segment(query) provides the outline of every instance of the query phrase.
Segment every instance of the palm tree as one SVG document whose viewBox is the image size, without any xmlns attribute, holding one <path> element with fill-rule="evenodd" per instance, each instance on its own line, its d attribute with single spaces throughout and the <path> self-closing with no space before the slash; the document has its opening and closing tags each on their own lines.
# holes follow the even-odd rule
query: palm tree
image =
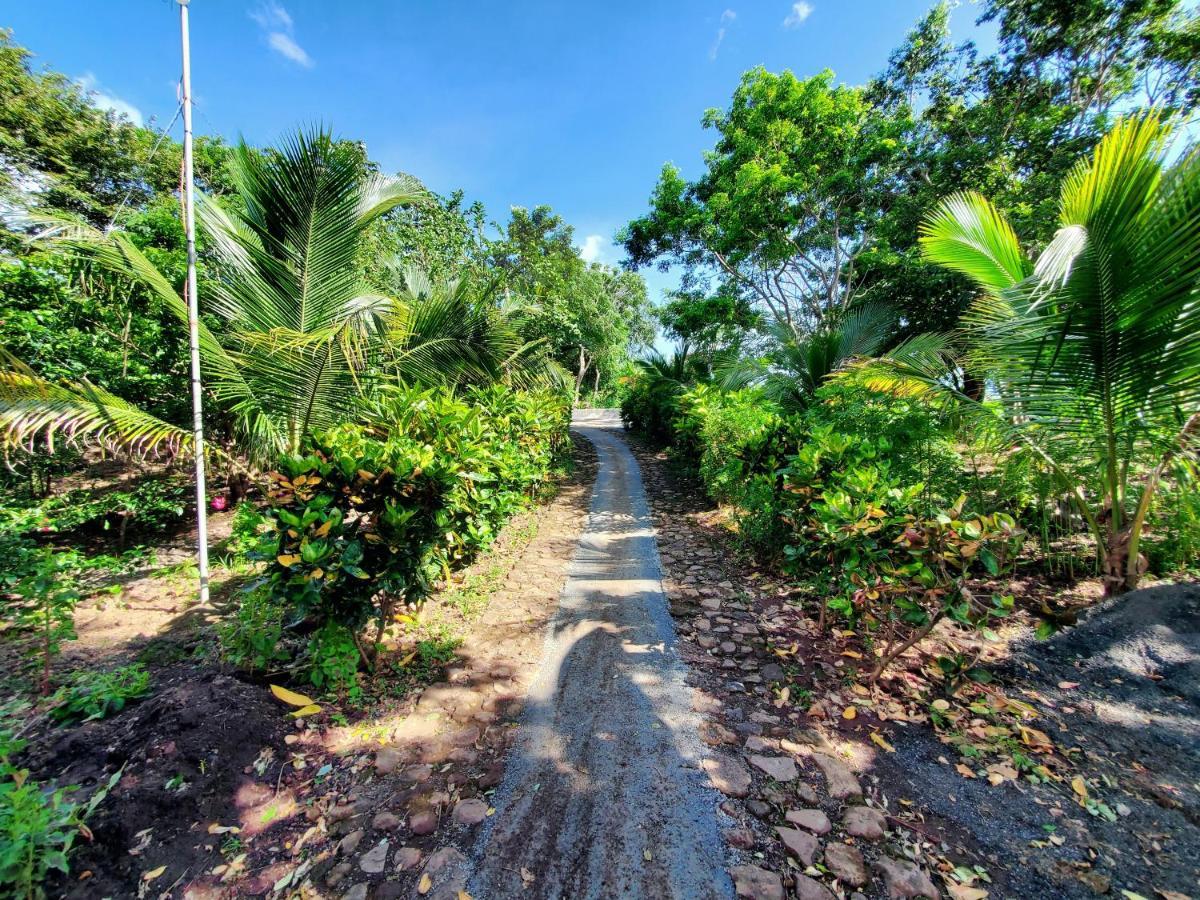
<svg viewBox="0 0 1200 900">
<path fill-rule="evenodd" d="M 877 354 L 890 335 L 895 321 L 894 314 L 885 306 L 863 303 L 842 314 L 829 317 L 812 332 L 800 332 L 782 321 L 767 328 L 770 348 L 764 357 L 749 358 L 734 354 L 717 359 L 716 367 L 719 381 L 727 391 L 760 384 L 766 397 L 775 402 L 786 412 L 799 412 L 808 406 L 817 390 L 827 379 L 856 361 Z"/>
<path fill-rule="evenodd" d="M 200 302 L 221 324 L 212 331 L 201 321 L 200 344 L 205 385 L 220 408 L 232 418 L 236 444 L 260 463 L 283 451 L 297 451 L 308 434 L 354 418 L 371 386 L 381 381 L 459 383 L 522 375 L 531 356 L 486 291 L 478 291 L 467 281 L 432 282 L 414 269 L 403 273 L 394 296 L 365 281 L 357 260 L 370 225 L 398 205 L 422 202 L 427 194 L 415 179 L 386 177 L 368 172 L 357 149 L 322 131 L 298 134 L 270 152 L 258 153 L 242 142 L 235 150 L 233 164 L 238 203 L 227 205 L 207 196 L 198 205 L 200 223 L 212 253 L 212 275 Z M 191 432 L 156 418 L 88 383 L 50 384 L 11 364 L 0 375 L 0 432 L 6 445 L 30 445 L 39 434 L 51 442 L 55 434 L 94 439 L 135 451 L 189 447 Z M 54 236 L 110 272 L 145 284 L 185 323 L 187 303 L 125 233 L 102 233 L 80 223 L 54 222 Z"/>
<path fill-rule="evenodd" d="M 1060 229 L 1032 266 L 1005 217 L 980 195 L 965 192 L 946 199 L 922 226 L 921 244 L 925 258 L 969 277 L 982 291 L 965 320 L 963 356 L 952 352 L 954 336 L 920 335 L 864 370 L 867 382 L 888 389 L 950 396 L 978 414 L 995 416 L 1010 435 L 1030 448 L 1070 495 L 1096 539 L 1108 594 L 1135 588 L 1140 577 L 1139 542 L 1159 481 L 1175 457 L 1192 449 L 1200 424 L 1200 153 L 1194 148 L 1173 165 L 1167 165 L 1170 129 L 1154 112 L 1122 120 L 1065 179 L 1060 194 Z M 975 402 L 950 385 L 945 372 L 954 367 L 987 373 L 996 403 Z"/>
</svg>

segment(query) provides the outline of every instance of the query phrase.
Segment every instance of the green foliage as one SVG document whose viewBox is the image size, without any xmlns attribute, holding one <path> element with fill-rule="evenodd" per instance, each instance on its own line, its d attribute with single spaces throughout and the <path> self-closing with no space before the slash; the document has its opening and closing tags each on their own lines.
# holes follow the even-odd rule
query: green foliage
<svg viewBox="0 0 1200 900">
<path fill-rule="evenodd" d="M 40 689 L 43 694 L 49 694 L 51 664 L 60 652 L 63 641 L 75 639 L 74 611 L 80 597 L 71 577 L 72 556 L 44 549 L 35 553 L 27 572 L 15 585 L 15 599 L 4 606 L 5 630 L 17 634 L 23 652 L 32 667 L 40 670 Z"/>
<path fill-rule="evenodd" d="M 428 582 L 428 558 L 440 535 L 435 515 L 444 508 L 454 475 L 446 461 L 438 458 L 433 449 L 405 435 L 383 440 L 363 426 L 343 426 L 312 440 L 308 455 L 283 457 L 273 479 L 266 515 L 274 527 L 276 538 L 275 558 L 267 571 L 269 591 L 284 603 L 291 617 L 322 623 L 328 620 L 357 629 L 384 613 L 375 602 L 377 595 L 406 597 L 422 595 Z"/>
<path fill-rule="evenodd" d="M 719 295 L 735 297 L 776 321 L 802 333 L 818 327 L 827 315 L 848 311 L 856 293 L 855 259 L 868 245 L 873 222 L 889 201 L 890 188 L 897 174 L 900 142 L 908 121 L 907 110 L 884 111 L 871 105 L 862 89 L 835 84 L 832 71 L 801 80 L 788 71 L 773 74 L 760 67 L 744 73 L 727 110 L 708 110 L 703 124 L 719 133 L 715 147 L 705 154 L 705 174 L 691 183 L 673 165 L 665 165 L 652 195 L 648 214 L 629 223 L 621 237 L 634 265 L 671 262 L 685 267 L 685 290 L 703 292 L 713 271 L 720 275 Z"/>
<path fill-rule="evenodd" d="M 981 291 L 967 318 L 966 354 L 956 354 L 940 335 L 918 336 L 895 350 L 888 361 L 866 369 L 866 383 L 902 394 L 955 401 L 966 415 L 986 419 L 1034 452 L 1088 524 L 1103 563 L 1107 593 L 1119 593 L 1137 586 L 1142 568 L 1138 543 L 1161 478 L 1174 457 L 1190 453 L 1200 426 L 1200 345 L 1195 341 L 1200 311 L 1194 300 L 1200 272 L 1200 152 L 1191 151 L 1170 167 L 1166 164 L 1170 129 L 1154 112 L 1120 121 L 1088 158 L 1078 162 L 1062 184 L 1059 231 L 1032 266 L 1025 259 L 1011 225 L 994 206 L 977 194 L 950 196 L 924 223 L 921 240 L 926 258 L 975 281 Z M 988 406 L 954 388 L 946 369 L 985 371 L 997 387 L 997 406 Z"/>
<path fill-rule="evenodd" d="M 51 871 L 69 874 L 69 857 L 77 837 L 82 834 L 91 837 L 85 823 L 123 774 L 119 770 L 106 783 L 95 788 L 86 803 L 74 803 L 66 797 L 78 787 L 59 788 L 41 785 L 29 779 L 29 771 L 15 766 L 12 758 L 24 748 L 25 742 L 13 736 L 11 721 L 13 711 L 10 707 L 0 711 L 0 892 L 7 896 L 41 899 L 46 896 L 44 882 Z"/>
<path fill-rule="evenodd" d="M 141 664 L 133 664 L 108 672 L 79 672 L 71 683 L 60 688 L 52 697 L 51 717 L 62 725 L 99 720 L 119 712 L 131 701 L 143 698 L 150 692 L 150 677 Z"/>
<path fill-rule="evenodd" d="M 261 583 L 256 583 L 243 591 L 239 596 L 235 611 L 218 623 L 217 630 L 223 658 L 236 667 L 255 674 L 270 672 L 276 665 L 286 662 L 290 655 L 283 644 L 285 607 L 282 598 L 276 597 Z"/>
<path fill-rule="evenodd" d="M 358 702 L 362 696 L 362 691 L 358 684 L 357 675 L 361 661 L 361 655 L 352 630 L 343 625 L 328 620 L 310 639 L 308 647 L 309 657 L 308 664 L 311 682 L 318 688 L 345 697 L 351 702 Z"/>
<path fill-rule="evenodd" d="M 372 662 L 377 644 L 400 610 L 421 600 L 438 577 L 491 543 L 502 523 L 537 492 L 566 443 L 567 407 L 561 397 L 496 387 L 469 391 L 462 399 L 440 390 L 399 390 L 390 395 L 371 413 L 378 426 L 346 425 L 311 439 L 307 453 L 281 459 L 265 513 L 274 537 L 264 590 L 224 633 L 228 653 L 235 659 L 266 667 L 275 658 L 282 629 L 302 625 L 316 631 L 309 647 L 312 677 L 319 686 L 353 689 L 346 673 L 357 669 L 359 656 Z M 356 635 L 372 622 L 376 633 L 359 648 Z M 259 644 L 253 632 L 261 621 L 268 629 Z"/>
<path fill-rule="evenodd" d="M 498 276 L 507 302 L 518 304 L 521 333 L 525 340 L 540 342 L 561 367 L 575 375 L 578 384 L 591 370 L 595 384 L 608 384 L 620 373 L 632 347 L 653 342 L 645 283 L 638 274 L 594 263 L 588 266 L 580 257 L 574 242 L 574 229 L 546 205 L 529 210 L 515 206 L 500 238 L 487 243 L 487 264 Z"/>
<path fill-rule="evenodd" d="M 738 501 L 748 478 L 761 473 L 774 471 L 779 447 L 778 433 L 784 424 L 778 406 L 763 397 L 762 392 L 750 389 L 731 392 L 724 392 L 711 386 L 699 385 L 681 396 L 678 402 L 679 411 L 674 426 L 676 438 L 673 451 L 676 456 L 698 466 L 698 474 L 710 496 L 719 502 Z"/>
<path fill-rule="evenodd" d="M 628 379 L 630 385 L 621 403 L 621 415 L 626 427 L 646 438 L 656 446 L 667 446 L 674 438 L 674 425 L 679 412 L 679 398 L 692 384 L 708 380 L 707 367 L 700 359 L 683 351 L 677 351 L 670 359 L 654 351 L 638 363 L 638 371 Z"/>
</svg>

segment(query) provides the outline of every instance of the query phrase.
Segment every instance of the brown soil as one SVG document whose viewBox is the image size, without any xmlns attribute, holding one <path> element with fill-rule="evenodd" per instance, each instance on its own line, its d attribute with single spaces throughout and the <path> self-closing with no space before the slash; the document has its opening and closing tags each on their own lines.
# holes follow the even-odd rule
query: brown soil
<svg viewBox="0 0 1200 900">
<path fill-rule="evenodd" d="M 595 453 L 580 440 L 575 471 L 550 502 L 514 519 L 489 551 L 427 603 L 421 621 L 439 632 L 469 629 L 448 666 L 394 669 L 385 664 L 365 688 L 371 703 L 368 711 L 343 710 L 350 721 L 338 725 L 336 707 L 295 722 L 265 686 L 225 674 L 212 662 L 211 611 L 193 610 L 182 579 L 177 588 L 148 572 L 133 580 L 122 602 L 86 603 L 80 609 L 80 642 L 70 650 L 70 663 L 109 666 L 143 658 L 152 673 L 152 696 L 105 721 L 67 729 L 42 723 L 29 732 L 30 746 L 21 761 L 36 779 L 81 786 L 76 799 L 87 796 L 124 765 L 122 777 L 88 823 L 95 838 L 77 845 L 70 877 L 50 884 L 50 896 L 203 898 L 257 896 L 301 887 L 307 897 L 342 897 L 355 881 L 382 898 L 411 888 L 431 851 L 468 844 L 472 829 L 454 822 L 451 813 L 459 800 L 486 795 L 499 780 L 506 748 L 587 509 Z M 499 586 L 472 616 L 438 605 L 467 577 L 500 567 Z M 422 867 L 401 870 L 390 858 L 383 872 L 362 859 L 383 838 L 421 853 Z M 433 813 L 434 832 L 414 836 L 409 816 L 420 811 Z M 386 661 L 400 665 L 409 648 L 402 643 Z"/>
</svg>

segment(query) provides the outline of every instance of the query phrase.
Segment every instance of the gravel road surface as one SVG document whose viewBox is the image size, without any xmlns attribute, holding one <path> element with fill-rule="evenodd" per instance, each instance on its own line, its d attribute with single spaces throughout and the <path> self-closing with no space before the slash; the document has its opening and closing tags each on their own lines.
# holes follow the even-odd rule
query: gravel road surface
<svg viewBox="0 0 1200 900">
<path fill-rule="evenodd" d="M 702 753 L 687 685 L 662 587 L 656 541 L 637 464 L 625 444 L 613 411 L 582 411 L 573 426 L 598 449 L 599 465 L 588 523 L 572 563 L 556 617 L 549 632 L 538 677 L 531 687 L 518 739 L 493 802 L 495 809 L 474 849 L 469 893 L 478 900 L 501 898 L 724 898 L 733 896 L 715 809 L 720 799 L 698 767 Z"/>
</svg>

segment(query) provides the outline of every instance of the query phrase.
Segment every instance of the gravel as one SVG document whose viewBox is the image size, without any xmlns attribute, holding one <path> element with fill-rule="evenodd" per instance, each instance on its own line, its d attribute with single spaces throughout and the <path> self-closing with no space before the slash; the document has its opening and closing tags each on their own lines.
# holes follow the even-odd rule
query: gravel
<svg viewBox="0 0 1200 900">
<path fill-rule="evenodd" d="M 618 432 L 615 411 L 580 411 L 574 427 L 597 447 L 600 466 L 587 527 L 573 560 L 536 680 L 531 686 L 518 738 L 477 844 L 468 892 L 475 897 L 588 898 L 732 898 L 727 861 L 716 808 L 720 800 L 699 769 L 703 751 L 675 636 L 662 587 L 656 540 L 637 464 Z"/>
</svg>

